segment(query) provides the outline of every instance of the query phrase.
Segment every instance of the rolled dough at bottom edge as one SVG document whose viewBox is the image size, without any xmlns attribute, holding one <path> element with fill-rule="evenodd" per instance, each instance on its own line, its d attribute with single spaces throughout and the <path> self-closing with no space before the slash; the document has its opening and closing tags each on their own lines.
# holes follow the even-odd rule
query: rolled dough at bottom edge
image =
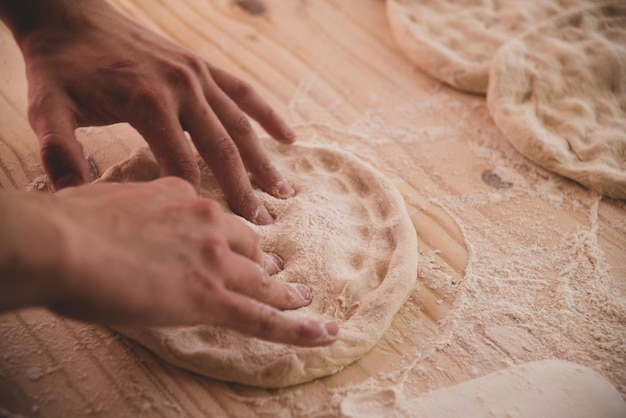
<svg viewBox="0 0 626 418">
<path fill-rule="evenodd" d="M 549 418 L 563 417 L 574 418 L 626 418 L 626 403 L 619 392 L 603 377 L 589 368 L 561 360 L 543 360 L 520 365 L 450 387 L 432 392 L 415 399 L 410 399 L 393 389 L 381 391 L 349 395 L 341 402 L 341 411 L 344 416 L 351 418 L 360 418 L 380 416 L 395 417 L 413 417 L 468 418 L 492 416 L 501 417 L 534 418 L 538 417 Z"/>
</svg>

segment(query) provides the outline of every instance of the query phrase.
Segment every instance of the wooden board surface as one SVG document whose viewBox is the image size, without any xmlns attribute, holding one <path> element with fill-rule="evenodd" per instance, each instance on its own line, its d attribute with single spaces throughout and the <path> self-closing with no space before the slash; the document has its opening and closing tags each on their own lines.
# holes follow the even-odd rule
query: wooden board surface
<svg viewBox="0 0 626 418">
<path fill-rule="evenodd" d="M 267 391 L 218 382 L 173 368 L 137 345 L 103 328 L 54 317 L 44 310 L 34 309 L 0 315 L 0 407 L 29 416 L 281 416 L 339 416 L 344 395 L 390 388 L 412 397 L 527 361 L 554 358 L 570 360 L 597 370 L 626 396 L 626 319 L 624 312 L 626 293 L 626 208 L 623 202 L 607 199 L 537 167 L 515 153 L 491 122 L 483 97 L 458 93 L 421 74 L 404 58 L 392 40 L 381 0 L 266 0 L 264 13 L 253 14 L 229 0 L 160 2 L 117 0 L 112 2 L 126 14 L 246 80 L 295 126 L 302 140 L 336 144 L 366 160 L 393 179 L 403 195 L 419 237 L 420 264 L 417 287 L 380 344 L 363 359 L 334 376 L 291 388 Z M 26 118 L 26 83 L 22 58 L 5 26 L 0 31 L 0 188 L 26 189 L 44 174 L 38 159 L 38 145 Z M 144 142 L 125 124 L 79 130 L 87 154 L 100 174 Z"/>
</svg>

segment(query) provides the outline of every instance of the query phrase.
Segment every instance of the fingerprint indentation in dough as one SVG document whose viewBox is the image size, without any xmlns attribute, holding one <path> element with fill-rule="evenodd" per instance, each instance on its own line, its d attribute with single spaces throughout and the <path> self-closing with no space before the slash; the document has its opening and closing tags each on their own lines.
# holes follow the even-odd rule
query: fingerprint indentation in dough
<svg viewBox="0 0 626 418">
<path fill-rule="evenodd" d="M 372 193 L 371 186 L 365 179 L 355 173 L 351 173 L 348 177 L 351 187 L 352 191 L 354 191 L 358 196 L 362 197 L 366 197 Z"/>
<path fill-rule="evenodd" d="M 296 172 L 303 172 L 307 173 L 313 171 L 314 168 L 312 164 L 308 158 L 304 157 L 305 158 L 299 158 L 295 160 L 294 164 L 294 168 Z"/>
<path fill-rule="evenodd" d="M 372 229 L 368 226 L 364 225 L 358 228 L 358 230 L 359 234 L 363 240 L 367 241 L 371 239 L 373 233 Z"/>
<path fill-rule="evenodd" d="M 319 150 L 316 156 L 319 163 L 324 170 L 330 172 L 336 172 L 340 170 L 341 164 L 336 155 L 326 150 Z"/>
<path fill-rule="evenodd" d="M 368 210 L 366 206 L 361 202 L 356 202 L 351 204 L 349 210 L 350 214 L 355 217 L 353 219 L 359 219 L 362 223 L 366 224 L 370 222 L 371 218 Z"/>
<path fill-rule="evenodd" d="M 379 220 L 383 221 L 389 219 L 391 213 L 393 209 L 389 201 L 378 198 L 374 200 L 375 202 L 374 208 L 375 214 Z"/>
<path fill-rule="evenodd" d="M 361 270 L 363 267 L 367 258 L 367 256 L 365 252 L 359 252 L 352 254 L 350 257 L 350 264 L 353 269 L 357 271 Z"/>
<path fill-rule="evenodd" d="M 383 242 L 382 248 L 388 249 L 392 249 L 396 247 L 397 245 L 397 241 L 395 236 L 391 229 L 386 229 L 379 232 L 378 238 Z"/>
<path fill-rule="evenodd" d="M 382 283 L 385 278 L 386 277 L 389 265 L 388 261 L 384 259 L 380 259 L 376 261 L 375 269 L 376 271 L 376 276 L 378 280 L 378 283 Z"/>
<path fill-rule="evenodd" d="M 349 193 L 350 190 L 346 182 L 340 178 L 332 178 L 332 182 L 336 189 L 342 193 Z"/>
</svg>

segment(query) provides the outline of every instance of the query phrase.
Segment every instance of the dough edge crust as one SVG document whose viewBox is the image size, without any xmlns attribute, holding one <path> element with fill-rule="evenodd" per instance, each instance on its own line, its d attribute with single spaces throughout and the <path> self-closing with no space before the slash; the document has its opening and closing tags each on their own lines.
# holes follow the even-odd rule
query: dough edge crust
<svg viewBox="0 0 626 418">
<path fill-rule="evenodd" d="M 410 28 L 410 22 L 404 11 L 404 7 L 392 0 L 386 0 L 386 10 L 392 33 L 398 45 L 408 58 L 423 71 L 432 77 L 458 89 L 472 93 L 485 94 L 488 86 L 488 78 L 489 62 L 481 63 L 474 63 L 463 59 L 454 52 L 437 42 L 421 37 L 415 37 Z"/>
</svg>

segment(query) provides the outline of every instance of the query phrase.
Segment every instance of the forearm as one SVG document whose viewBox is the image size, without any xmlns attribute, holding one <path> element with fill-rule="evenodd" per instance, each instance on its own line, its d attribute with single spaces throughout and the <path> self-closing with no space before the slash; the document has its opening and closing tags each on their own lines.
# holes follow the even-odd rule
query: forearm
<svg viewBox="0 0 626 418">
<path fill-rule="evenodd" d="M 12 32 L 17 42 L 20 43 L 32 33 L 47 27 L 53 28 L 68 27 L 84 24 L 85 20 L 85 12 L 93 5 L 106 3 L 106 0 L 0 0 L 0 18 L 9 28 Z"/>
<path fill-rule="evenodd" d="M 63 249 L 65 245 L 65 238 L 52 206 L 54 198 L 50 196 L 13 192 L 0 192 L 0 311 L 35 305 L 46 305 L 56 300 L 60 288 L 55 283 L 60 279 L 63 263 Z"/>
</svg>

